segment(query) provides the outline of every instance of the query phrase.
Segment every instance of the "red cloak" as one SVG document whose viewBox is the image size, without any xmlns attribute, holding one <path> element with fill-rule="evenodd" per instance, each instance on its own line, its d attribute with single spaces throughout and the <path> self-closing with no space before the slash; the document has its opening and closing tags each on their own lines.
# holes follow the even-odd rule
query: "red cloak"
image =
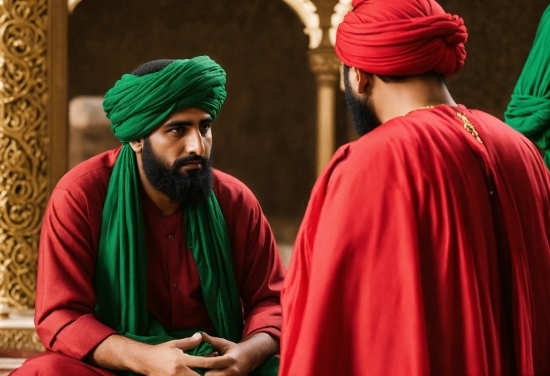
<svg viewBox="0 0 550 376">
<path fill-rule="evenodd" d="M 517 132 L 490 115 L 463 107 L 438 106 L 390 120 L 358 140 L 339 149 L 315 185 L 297 239 L 282 293 L 283 321 L 281 344 L 281 375 L 510 375 L 550 374 L 550 235 L 549 173 L 534 146 Z M 479 135 L 479 141 L 467 128 L 457 113 L 465 114 Z"/>
</svg>

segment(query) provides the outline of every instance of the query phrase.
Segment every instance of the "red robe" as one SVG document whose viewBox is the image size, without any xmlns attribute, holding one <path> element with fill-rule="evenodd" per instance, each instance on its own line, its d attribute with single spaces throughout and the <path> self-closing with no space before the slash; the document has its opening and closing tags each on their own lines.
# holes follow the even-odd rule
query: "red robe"
<svg viewBox="0 0 550 376">
<path fill-rule="evenodd" d="M 46 349 L 81 360 L 108 336 L 116 332 L 97 320 L 94 314 L 96 302 L 92 283 L 96 261 L 103 206 L 109 180 L 119 148 L 95 157 L 77 166 L 62 178 L 52 193 L 43 221 L 39 251 L 35 320 L 37 332 Z M 269 225 L 251 191 L 241 181 L 214 169 L 214 189 L 228 228 L 236 280 L 243 305 L 245 321 L 243 337 L 260 332 L 267 332 L 276 338 L 280 336 L 281 317 L 279 297 L 285 270 Z M 148 257 L 148 310 L 170 330 L 197 328 L 216 334 L 203 302 L 198 272 L 194 259 L 185 242 L 184 212 L 180 209 L 166 218 L 143 191 L 142 200 Z M 29 375 L 38 374 L 38 367 L 44 373 L 44 365 L 49 359 L 54 363 L 65 363 L 64 374 L 81 375 L 89 367 L 74 361 L 47 354 L 27 362 L 20 370 L 20 374 Z M 106 375 L 111 373 L 94 369 L 90 372 L 101 372 Z M 67 369 L 70 365 L 83 367 L 78 369 Z"/>
<path fill-rule="evenodd" d="M 296 242 L 282 293 L 283 317 L 280 375 L 358 375 L 537 375 L 550 374 L 550 235 L 549 173 L 534 146 L 517 132 L 490 115 L 463 107 L 438 106 L 390 120 L 360 139 L 339 149 L 315 185 Z M 457 112 L 465 114 L 478 132 L 482 144 L 465 127 Z"/>
</svg>

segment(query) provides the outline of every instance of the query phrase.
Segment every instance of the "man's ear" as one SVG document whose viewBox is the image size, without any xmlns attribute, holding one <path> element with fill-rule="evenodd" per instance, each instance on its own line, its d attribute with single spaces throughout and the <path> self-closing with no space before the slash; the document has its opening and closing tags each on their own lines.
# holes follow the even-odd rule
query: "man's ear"
<svg viewBox="0 0 550 376">
<path fill-rule="evenodd" d="M 144 140 L 145 139 L 141 138 L 140 139 L 132 141 L 129 142 L 130 147 L 131 146 L 135 153 L 139 153 L 138 154 L 142 152 Z"/>
<path fill-rule="evenodd" d="M 351 67 L 351 71 L 350 72 L 353 76 L 353 81 L 352 81 L 355 85 L 356 92 L 359 94 L 363 94 L 366 90 L 370 77 L 368 74 L 356 67 Z"/>
</svg>

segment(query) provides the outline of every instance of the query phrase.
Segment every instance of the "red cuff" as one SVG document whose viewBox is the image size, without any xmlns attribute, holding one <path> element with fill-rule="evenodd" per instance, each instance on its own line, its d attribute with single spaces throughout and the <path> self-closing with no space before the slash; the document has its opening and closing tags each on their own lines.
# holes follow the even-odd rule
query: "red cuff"
<svg viewBox="0 0 550 376">
<path fill-rule="evenodd" d="M 280 337 L 280 329 L 282 324 L 281 311 L 280 305 L 276 303 L 271 303 L 260 306 L 256 306 L 250 313 L 246 319 L 243 331 L 243 339 L 255 333 L 264 332 L 269 334 L 279 341 Z"/>
<path fill-rule="evenodd" d="M 80 360 L 86 356 L 110 335 L 118 333 L 115 330 L 99 322 L 93 313 L 82 316 L 64 328 L 56 335 L 52 345 L 52 350 L 58 352 L 62 353 Z"/>
</svg>

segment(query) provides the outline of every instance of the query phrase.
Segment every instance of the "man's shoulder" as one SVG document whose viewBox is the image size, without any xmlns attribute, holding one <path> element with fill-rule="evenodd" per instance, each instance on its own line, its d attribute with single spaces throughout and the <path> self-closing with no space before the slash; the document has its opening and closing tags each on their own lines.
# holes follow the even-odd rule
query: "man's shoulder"
<svg viewBox="0 0 550 376">
<path fill-rule="evenodd" d="M 436 149 L 455 147 L 456 138 L 450 132 L 449 124 L 457 120 L 456 114 L 444 113 L 440 111 L 427 112 L 421 113 L 414 113 L 410 116 L 400 116 L 392 118 L 360 138 L 341 147 L 335 155 L 340 168 L 349 169 L 353 172 L 359 170 L 378 170 L 382 168 L 393 168 L 407 166 L 416 168 L 422 163 L 421 159 L 432 158 Z M 446 142 L 437 142 L 438 139 L 446 140 Z"/>
<path fill-rule="evenodd" d="M 256 198 L 250 189 L 241 181 L 235 177 L 229 174 L 213 168 L 214 176 L 214 190 L 219 201 L 246 202 L 256 202 Z"/>
<path fill-rule="evenodd" d="M 217 169 L 213 168 L 215 189 L 226 191 L 228 190 L 236 192 L 251 191 L 242 181 L 235 177 L 229 174 Z"/>
<path fill-rule="evenodd" d="M 68 190 L 75 186 L 93 189 L 99 184 L 101 185 L 109 181 L 115 162 L 120 150 L 120 146 L 118 148 L 103 152 L 95 156 L 80 163 L 67 172 L 59 181 L 55 187 L 58 189 Z"/>
</svg>

